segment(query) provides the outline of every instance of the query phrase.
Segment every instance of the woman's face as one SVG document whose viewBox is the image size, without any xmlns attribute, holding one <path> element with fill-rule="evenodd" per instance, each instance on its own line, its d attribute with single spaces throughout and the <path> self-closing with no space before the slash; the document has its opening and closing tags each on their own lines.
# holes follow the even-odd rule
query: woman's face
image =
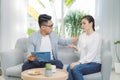
<svg viewBox="0 0 120 80">
<path fill-rule="evenodd" d="M 82 22 L 82 27 L 83 31 L 89 31 L 92 27 L 92 21 L 90 24 L 89 21 L 86 19 L 82 19 L 81 24 Z"/>
</svg>

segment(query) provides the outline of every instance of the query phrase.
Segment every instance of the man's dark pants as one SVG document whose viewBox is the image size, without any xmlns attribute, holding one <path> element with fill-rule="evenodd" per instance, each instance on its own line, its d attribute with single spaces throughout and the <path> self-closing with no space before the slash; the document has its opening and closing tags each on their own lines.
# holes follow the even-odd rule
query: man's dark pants
<svg viewBox="0 0 120 80">
<path fill-rule="evenodd" d="M 47 63 L 51 63 L 52 65 L 56 65 L 56 68 L 63 69 L 63 65 L 61 61 L 59 60 L 51 60 L 47 62 L 45 61 L 39 61 L 41 62 L 37 61 L 27 61 L 23 64 L 22 69 L 22 71 L 35 68 L 41 68 L 45 67 L 46 62 Z"/>
</svg>

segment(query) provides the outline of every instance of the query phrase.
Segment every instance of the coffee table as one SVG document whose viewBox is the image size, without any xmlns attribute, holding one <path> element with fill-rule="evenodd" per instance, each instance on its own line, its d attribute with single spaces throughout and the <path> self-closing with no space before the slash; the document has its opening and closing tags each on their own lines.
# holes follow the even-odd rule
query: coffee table
<svg viewBox="0 0 120 80">
<path fill-rule="evenodd" d="M 66 71 L 62 69 L 56 69 L 56 72 L 52 73 L 52 76 L 48 77 L 45 77 L 45 68 L 36 68 L 34 69 L 30 69 L 22 72 L 21 74 L 21 78 L 24 80 L 67 80 L 68 76 L 68 75 L 67 71 Z M 37 70 L 35 69 L 39 69 L 41 74 L 37 75 L 33 75 L 27 73 L 32 70 Z"/>
</svg>

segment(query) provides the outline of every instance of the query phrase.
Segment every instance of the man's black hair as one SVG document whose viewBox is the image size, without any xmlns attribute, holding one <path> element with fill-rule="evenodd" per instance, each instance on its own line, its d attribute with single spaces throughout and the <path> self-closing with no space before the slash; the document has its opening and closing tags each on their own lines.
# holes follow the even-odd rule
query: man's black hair
<svg viewBox="0 0 120 80">
<path fill-rule="evenodd" d="M 48 22 L 50 19 L 51 21 L 51 16 L 50 16 L 46 14 L 41 14 L 38 18 L 38 23 L 40 28 L 43 24 L 44 24 Z"/>
</svg>

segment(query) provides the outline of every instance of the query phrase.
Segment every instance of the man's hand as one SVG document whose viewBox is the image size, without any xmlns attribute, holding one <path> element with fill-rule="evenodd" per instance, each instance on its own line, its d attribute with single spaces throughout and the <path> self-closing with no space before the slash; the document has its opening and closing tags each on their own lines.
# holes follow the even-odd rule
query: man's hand
<svg viewBox="0 0 120 80">
<path fill-rule="evenodd" d="M 78 41 L 79 36 L 77 37 L 72 38 L 72 42 L 75 43 Z"/>
<path fill-rule="evenodd" d="M 35 55 L 29 55 L 27 59 L 30 61 L 34 61 L 36 57 Z"/>
<path fill-rule="evenodd" d="M 67 46 L 70 48 L 72 48 L 76 50 L 77 51 L 78 51 L 77 47 L 74 45 L 72 44 Z"/>
<path fill-rule="evenodd" d="M 73 69 L 75 66 L 80 64 L 80 62 L 75 62 L 70 65 L 70 69 Z"/>
</svg>

